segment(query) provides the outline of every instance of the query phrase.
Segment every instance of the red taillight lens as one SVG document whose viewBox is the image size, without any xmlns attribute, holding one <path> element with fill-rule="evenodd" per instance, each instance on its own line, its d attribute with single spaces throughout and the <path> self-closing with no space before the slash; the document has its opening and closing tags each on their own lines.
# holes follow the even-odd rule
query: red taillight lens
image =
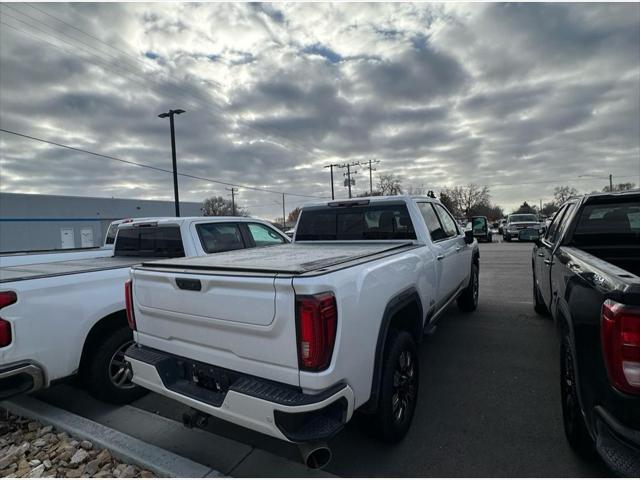
<svg viewBox="0 0 640 480">
<path fill-rule="evenodd" d="M 133 307 L 133 299 L 132 280 L 130 279 L 125 282 L 125 300 L 126 312 L 127 320 L 129 325 L 132 330 L 136 330 L 136 325 L 134 312 Z"/>
<path fill-rule="evenodd" d="M 8 346 L 12 343 L 12 334 L 11 323 L 4 319 L 0 318 L 0 348 Z M 15 292 L 11 291 L 7 291 L 3 292 L 0 292 L 0 309 L 15 303 L 17 302 L 17 296 Z"/>
<path fill-rule="evenodd" d="M 611 383 L 620 391 L 631 394 L 640 394 L 640 308 L 627 306 L 611 300 L 606 300 L 602 306 L 601 321 L 601 338 L 605 363 Z"/>
<path fill-rule="evenodd" d="M 331 292 L 310 296 L 296 296 L 298 340 L 299 369 L 313 371 L 319 371 L 327 368 L 330 363 L 335 341 L 337 322 L 337 309 L 335 297 Z"/>
</svg>

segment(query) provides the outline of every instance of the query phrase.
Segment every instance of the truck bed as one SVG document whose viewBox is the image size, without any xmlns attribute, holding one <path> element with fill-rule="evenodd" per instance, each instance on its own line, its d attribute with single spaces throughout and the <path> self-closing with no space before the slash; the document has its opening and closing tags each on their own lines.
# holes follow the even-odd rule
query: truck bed
<svg viewBox="0 0 640 480">
<path fill-rule="evenodd" d="M 181 269 L 189 270 L 226 271 L 269 274 L 284 274 L 299 275 L 330 271 L 348 266 L 347 264 L 360 263 L 405 251 L 419 246 L 411 242 L 383 242 L 349 243 L 339 244 L 335 242 L 327 243 L 297 243 L 281 245 L 270 247 L 230 251 L 207 256 L 143 262 L 143 267 Z"/>
<path fill-rule="evenodd" d="M 34 264 L 0 268 L 0 283 L 19 281 L 38 278 L 42 278 L 83 273 L 112 269 L 123 268 L 140 263 L 146 259 L 138 257 L 109 257 L 99 258 L 82 259 L 63 261 L 59 262 Z"/>
</svg>

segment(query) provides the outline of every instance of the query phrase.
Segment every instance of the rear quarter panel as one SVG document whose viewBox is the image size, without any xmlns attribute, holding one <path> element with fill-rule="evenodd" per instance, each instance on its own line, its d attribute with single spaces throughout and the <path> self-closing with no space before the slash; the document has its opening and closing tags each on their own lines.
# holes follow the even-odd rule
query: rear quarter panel
<svg viewBox="0 0 640 480">
<path fill-rule="evenodd" d="M 422 302 L 422 309 L 425 314 L 435 298 L 436 289 L 433 252 L 427 245 L 414 250 L 354 267 L 336 271 L 330 274 L 313 277 L 304 277 L 292 279 L 296 295 L 332 292 L 336 295 L 338 311 L 338 324 L 336 340 L 331 363 L 328 369 L 317 373 L 300 371 L 300 386 L 309 393 L 325 389 L 339 382 L 347 382 L 355 392 L 355 407 L 365 403 L 370 397 L 378 336 L 387 304 L 400 293 L 412 287 L 418 291 Z"/>
<path fill-rule="evenodd" d="M 47 383 L 74 374 L 78 369 L 83 346 L 88 333 L 95 323 L 113 313 L 124 310 L 124 283 L 128 277 L 129 267 L 104 271 L 12 282 L 0 284 L 0 290 L 14 290 L 17 294 L 18 302 L 2 309 L 2 317 L 12 323 L 13 342 L 8 346 L 0 349 L 0 366 L 20 361 L 31 360 L 43 367 Z"/>
<path fill-rule="evenodd" d="M 602 405 L 626 425 L 640 430 L 640 397 L 634 397 L 619 392 L 610 385 L 602 352 L 600 332 L 600 317 L 602 304 L 608 297 L 626 304 L 640 304 L 640 284 L 633 287 L 629 283 L 623 282 L 606 268 L 606 264 L 573 248 L 559 247 L 556 253 L 552 270 L 552 284 L 556 290 L 554 294 L 555 304 L 552 312 L 559 326 L 568 328 L 573 342 L 581 404 L 589 424 L 592 420 L 594 406 Z"/>
</svg>

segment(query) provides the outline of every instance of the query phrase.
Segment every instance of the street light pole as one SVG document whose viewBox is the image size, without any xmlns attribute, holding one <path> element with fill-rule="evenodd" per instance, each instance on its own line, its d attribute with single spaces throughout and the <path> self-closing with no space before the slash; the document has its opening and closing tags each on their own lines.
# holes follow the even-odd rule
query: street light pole
<svg viewBox="0 0 640 480">
<path fill-rule="evenodd" d="M 179 109 L 174 110 L 170 110 L 165 113 L 159 114 L 158 117 L 163 118 L 169 117 L 170 121 L 171 144 L 172 150 L 173 183 L 174 185 L 175 213 L 176 217 L 180 217 L 179 198 L 178 184 L 177 165 L 176 155 L 175 136 L 174 119 L 174 115 L 183 113 L 186 111 Z"/>
</svg>

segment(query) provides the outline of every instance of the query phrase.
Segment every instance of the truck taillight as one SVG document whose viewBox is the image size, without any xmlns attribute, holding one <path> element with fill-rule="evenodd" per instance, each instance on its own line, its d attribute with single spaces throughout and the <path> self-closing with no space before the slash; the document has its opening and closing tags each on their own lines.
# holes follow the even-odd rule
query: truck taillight
<svg viewBox="0 0 640 480">
<path fill-rule="evenodd" d="M 8 346 L 12 343 L 12 334 L 11 323 L 4 319 L 0 318 L 0 348 Z M 17 302 L 17 296 L 15 292 L 11 291 L 0 292 L 0 309 L 15 303 Z"/>
<path fill-rule="evenodd" d="M 601 315 L 601 338 L 605 363 L 611 383 L 620 391 L 631 394 L 640 394 L 640 308 L 627 306 L 609 299 L 603 303 Z"/>
<path fill-rule="evenodd" d="M 136 330 L 136 325 L 134 312 L 133 307 L 133 293 L 132 280 L 130 279 L 125 282 L 125 300 L 126 312 L 127 320 L 129 325 L 132 330 Z"/>
<path fill-rule="evenodd" d="M 299 368 L 302 370 L 319 371 L 327 368 L 331 361 L 335 341 L 337 324 L 337 309 L 335 297 L 332 293 L 324 293 L 315 295 L 296 296 Z"/>
</svg>

